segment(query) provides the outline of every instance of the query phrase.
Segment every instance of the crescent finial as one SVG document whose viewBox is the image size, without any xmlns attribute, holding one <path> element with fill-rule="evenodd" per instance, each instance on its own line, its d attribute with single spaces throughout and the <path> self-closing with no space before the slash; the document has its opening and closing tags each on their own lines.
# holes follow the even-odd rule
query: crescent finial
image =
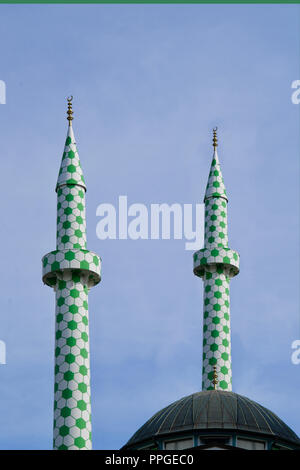
<svg viewBox="0 0 300 470">
<path fill-rule="evenodd" d="M 73 125 L 72 124 L 73 116 L 72 103 L 73 97 L 72 95 L 69 97 L 67 97 L 68 105 L 67 115 L 67 119 L 69 122 L 69 126 Z"/>
<path fill-rule="evenodd" d="M 217 130 L 219 128 L 216 127 L 214 128 L 213 129 L 213 146 L 215 150 L 218 145 L 217 132 Z"/>
</svg>

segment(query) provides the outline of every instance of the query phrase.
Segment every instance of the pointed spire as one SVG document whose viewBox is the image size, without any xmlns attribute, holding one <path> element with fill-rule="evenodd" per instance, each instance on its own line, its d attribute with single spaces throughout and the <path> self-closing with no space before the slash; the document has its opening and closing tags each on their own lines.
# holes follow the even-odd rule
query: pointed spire
<svg viewBox="0 0 300 470">
<path fill-rule="evenodd" d="M 71 102 L 74 97 L 70 97 L 68 100 L 68 112 L 67 110 L 69 124 L 65 146 L 59 173 L 56 187 L 56 191 L 60 186 L 67 185 L 78 185 L 82 187 L 86 190 L 86 187 L 81 166 L 79 156 L 77 150 L 76 143 L 72 126 L 73 114 L 72 106 Z"/>
<path fill-rule="evenodd" d="M 207 185 L 205 194 L 204 201 L 212 197 L 222 197 L 228 201 L 226 193 L 226 189 L 224 184 L 217 152 L 218 141 L 217 136 L 217 126 L 213 131 L 213 143 L 214 151 Z"/>
</svg>

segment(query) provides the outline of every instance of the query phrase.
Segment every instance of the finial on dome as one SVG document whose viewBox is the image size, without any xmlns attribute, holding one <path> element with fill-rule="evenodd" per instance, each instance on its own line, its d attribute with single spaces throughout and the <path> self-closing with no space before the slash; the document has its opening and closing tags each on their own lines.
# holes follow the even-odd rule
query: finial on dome
<svg viewBox="0 0 300 470">
<path fill-rule="evenodd" d="M 216 390 L 216 386 L 218 382 L 218 376 L 216 370 L 216 365 L 214 365 L 213 368 L 213 378 L 212 382 L 213 384 L 214 390 Z"/>
<path fill-rule="evenodd" d="M 72 104 L 73 97 L 71 94 L 71 96 L 67 98 L 68 104 L 67 117 L 68 122 L 69 120 L 69 126 L 73 125 L 72 124 L 73 117 Z"/>
<path fill-rule="evenodd" d="M 218 147 L 217 131 L 218 128 L 216 126 L 213 130 L 213 146 L 215 151 L 216 149 L 217 145 Z"/>
</svg>

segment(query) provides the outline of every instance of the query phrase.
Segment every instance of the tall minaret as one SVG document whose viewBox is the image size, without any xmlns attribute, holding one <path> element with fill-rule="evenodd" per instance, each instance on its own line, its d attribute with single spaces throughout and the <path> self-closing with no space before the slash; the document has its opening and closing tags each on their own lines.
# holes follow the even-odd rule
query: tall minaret
<svg viewBox="0 0 300 470">
<path fill-rule="evenodd" d="M 232 391 L 230 312 L 229 282 L 232 277 L 239 273 L 239 254 L 228 247 L 227 222 L 227 197 L 217 153 L 217 127 L 213 132 L 213 144 L 214 150 L 209 177 L 204 198 L 205 208 L 205 227 L 204 248 L 194 253 L 194 274 L 202 278 L 204 283 L 203 347 L 202 390 L 218 389 Z"/>
<path fill-rule="evenodd" d="M 73 449 L 91 449 L 90 359 L 89 346 L 89 330 L 88 295 L 89 289 L 101 281 L 101 261 L 98 255 L 86 249 L 85 193 L 86 188 L 72 127 L 73 114 L 71 96 L 68 100 L 67 118 L 69 122 L 67 136 L 56 188 L 57 196 L 57 241 L 56 250 L 49 253 L 43 257 L 43 282 L 54 289 L 56 296 L 55 353 L 55 372 L 54 425 L 53 448 L 62 450 Z"/>
</svg>

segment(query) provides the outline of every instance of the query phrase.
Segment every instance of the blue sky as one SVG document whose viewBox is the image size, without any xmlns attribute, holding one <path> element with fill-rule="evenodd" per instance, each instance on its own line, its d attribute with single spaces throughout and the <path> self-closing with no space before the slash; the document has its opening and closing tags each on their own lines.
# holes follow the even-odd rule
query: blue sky
<svg viewBox="0 0 300 470">
<path fill-rule="evenodd" d="M 229 246 L 241 254 L 241 272 L 231 283 L 233 390 L 257 401 L 276 413 L 300 435 L 300 367 L 291 363 L 291 342 L 300 337 L 299 306 L 299 108 L 291 102 L 291 82 L 299 78 L 299 5 L 0 5 L 0 77 L 7 85 L 7 105 L 0 105 L 0 155 L 2 179 L 1 270 L 2 300 L 0 338 L 7 343 L 7 365 L 0 365 L 0 449 L 46 449 L 52 446 L 53 375 L 54 347 L 54 293 L 41 282 L 41 257 L 55 247 L 56 195 L 54 190 L 67 129 L 65 96 L 74 95 L 74 129 L 87 186 L 88 247 L 103 258 L 103 281 L 90 294 L 91 361 L 93 429 L 94 449 L 120 448 L 139 427 L 158 410 L 179 398 L 201 389 L 202 325 L 202 283 L 192 273 L 192 253 L 184 249 L 184 240 L 98 240 L 96 236 L 96 207 L 103 202 L 116 204 L 119 195 L 127 195 L 129 203 L 202 203 L 212 155 L 211 128 L 217 125 L 219 129 L 219 156 L 229 199 Z"/>
</svg>

